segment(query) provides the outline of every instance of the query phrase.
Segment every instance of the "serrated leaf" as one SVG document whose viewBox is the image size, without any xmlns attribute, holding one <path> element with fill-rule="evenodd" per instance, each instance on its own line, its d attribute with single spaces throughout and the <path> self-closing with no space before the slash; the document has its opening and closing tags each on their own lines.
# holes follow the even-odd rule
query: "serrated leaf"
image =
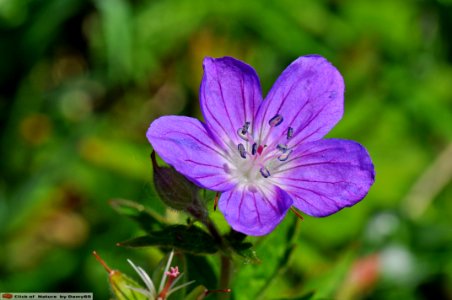
<svg viewBox="0 0 452 300">
<path fill-rule="evenodd" d="M 119 246 L 122 246 L 134 248 L 139 247 L 158 246 L 168 248 L 174 248 L 186 252 L 194 254 L 211 254 L 217 252 L 218 248 L 214 238 L 200 228 L 195 226 L 173 225 L 174 226 L 169 226 L 160 231 L 155 231 L 151 232 L 147 235 L 135 238 L 124 242 L 118 243 Z"/>
<path fill-rule="evenodd" d="M 145 230 L 149 232 L 154 230 L 163 228 L 165 223 L 163 219 L 159 215 L 153 211 L 138 203 L 133 201 L 122 199 L 113 199 L 108 202 L 114 210 L 120 214 L 128 217 L 134 220 Z"/>
</svg>

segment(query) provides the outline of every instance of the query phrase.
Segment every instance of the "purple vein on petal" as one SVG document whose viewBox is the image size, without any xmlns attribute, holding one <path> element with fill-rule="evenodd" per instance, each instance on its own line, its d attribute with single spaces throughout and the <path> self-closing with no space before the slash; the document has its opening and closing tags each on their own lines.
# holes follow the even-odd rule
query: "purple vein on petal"
<svg viewBox="0 0 452 300">
<path fill-rule="evenodd" d="M 241 74 L 240 84 L 241 90 L 242 100 L 244 115 L 245 120 L 244 120 L 240 123 L 245 124 L 246 120 L 247 114 L 247 111 L 245 98 L 244 85 L 244 75 L 243 73 L 239 73 Z M 251 102 L 255 102 L 253 100 L 253 98 Z M 248 120 L 250 121 L 252 121 L 252 120 Z"/>
<path fill-rule="evenodd" d="M 309 153 L 308 155 L 305 155 L 301 156 L 301 155 L 291 158 L 290 159 L 286 161 L 281 163 L 278 167 L 278 169 L 285 165 L 286 165 L 294 161 L 301 159 L 306 159 L 304 158 L 309 157 Z M 316 131 L 309 135 L 308 137 L 317 132 L 317 129 Z M 319 151 L 319 153 L 322 152 L 324 151 Z M 325 149 L 328 150 L 330 149 Z"/>
<path fill-rule="evenodd" d="M 166 133 L 173 133 L 177 134 L 186 135 L 192 138 L 198 142 L 198 143 L 215 152 L 227 160 L 230 161 L 230 159 L 225 155 L 216 149 L 207 144 L 206 144 L 200 140 L 196 137 L 191 134 L 187 133 L 182 133 L 178 131 L 169 131 Z M 171 138 L 163 137 L 160 139 L 165 140 L 172 140 Z"/>
<path fill-rule="evenodd" d="M 286 101 L 288 97 L 291 93 L 295 85 L 299 83 L 294 81 L 291 86 L 287 92 L 284 96 L 275 114 L 279 114 L 280 111 Z"/>
<path fill-rule="evenodd" d="M 357 165 L 352 164 L 349 162 L 344 162 L 328 161 L 324 161 L 322 162 L 318 162 L 306 164 L 302 164 L 288 168 L 276 171 L 274 174 L 278 174 L 282 172 L 287 172 L 285 171 L 296 169 L 302 167 L 312 166 L 319 165 L 335 165 L 352 166 L 356 167 Z"/>
<path fill-rule="evenodd" d="M 300 83 L 298 81 L 294 81 L 287 92 L 284 96 L 276 113 L 277 114 L 279 114 L 280 111 L 295 85 Z M 295 114 L 291 121 L 287 123 L 290 126 L 291 123 L 292 125 L 298 115 L 305 107 L 309 102 L 310 104 L 310 100 L 309 99 L 305 101 L 305 102 L 299 111 Z M 309 94 L 310 93 L 310 89 L 308 92 L 308 87 L 309 89 L 311 88 L 309 85 L 307 88 L 306 86 L 305 94 Z M 264 116 L 266 116 L 268 110 L 269 104 L 266 108 L 266 110 Z M 279 140 L 282 136 L 282 135 L 276 139 Z M 271 99 L 275 98 L 274 97 L 274 94 L 273 94 Z M 265 118 L 264 117 L 262 121 L 264 122 Z M 297 131 L 300 132 L 302 132 L 298 129 Z"/>
<path fill-rule="evenodd" d="M 319 154 L 325 152 L 327 152 L 331 150 L 330 148 L 323 149 L 316 152 L 309 153 L 309 150 L 311 150 L 316 147 L 313 147 L 310 149 L 308 149 L 301 153 L 296 156 L 294 154 L 294 157 L 280 164 L 279 167 L 286 165 L 295 161 L 302 160 L 304 160 L 309 157 L 313 155 Z"/>
<path fill-rule="evenodd" d="M 314 208 L 319 211 L 323 211 L 324 209 L 324 208 L 317 205 L 316 206 L 316 202 L 312 201 L 308 201 L 298 195 L 294 194 L 296 195 L 292 195 L 296 198 L 299 199 L 309 206 L 310 206 Z"/>
<path fill-rule="evenodd" d="M 256 213 L 258 220 L 259 223 L 262 227 L 262 223 L 261 221 L 259 212 L 256 202 L 256 198 L 254 193 L 252 193 L 254 205 L 256 212 Z"/>
<path fill-rule="evenodd" d="M 220 169 L 224 169 L 225 168 L 216 165 L 208 164 L 195 161 L 190 159 L 187 159 L 184 161 L 188 162 L 203 166 L 216 168 Z"/>
<path fill-rule="evenodd" d="M 325 198 L 329 200 L 334 203 L 337 208 L 339 208 L 341 207 L 337 205 L 337 200 L 334 199 L 327 196 L 323 194 L 321 194 L 314 190 L 298 186 L 290 185 L 286 185 L 293 188 L 310 192 L 320 197 L 321 198 Z"/>
<path fill-rule="evenodd" d="M 278 213 L 281 214 L 281 211 L 273 205 L 269 199 L 267 199 L 266 195 L 261 187 L 257 186 L 255 187 L 258 189 L 261 194 L 264 201 L 270 205 L 268 206 L 271 206 L 274 211 L 278 214 Z"/>
<path fill-rule="evenodd" d="M 308 152 L 314 148 L 316 148 L 316 146 L 310 148 L 305 150 L 301 153 L 299 155 L 297 158 L 297 159 L 302 158 L 304 159 L 313 155 L 319 154 L 325 152 L 327 152 L 331 150 L 331 148 L 327 148 L 319 150 L 320 151 L 312 152 Z"/>
<path fill-rule="evenodd" d="M 346 180 L 340 181 L 333 181 L 335 182 L 327 181 L 313 180 L 307 179 L 303 179 L 295 178 L 280 176 L 274 176 L 274 178 L 286 180 L 298 182 L 304 182 L 315 183 L 334 184 L 342 184 L 340 183 L 354 184 L 353 182 L 347 181 Z M 287 186 L 292 186 L 290 185 L 289 185 Z"/>
<path fill-rule="evenodd" d="M 221 175 L 217 173 L 213 173 L 211 174 L 207 174 L 193 177 L 191 178 L 198 179 L 208 178 L 210 177 L 221 176 Z M 224 182 L 220 182 L 223 183 L 228 181 L 230 180 L 225 180 Z M 219 185 L 217 184 L 213 186 Z"/>
<path fill-rule="evenodd" d="M 292 140 L 295 140 L 297 135 L 298 135 L 306 129 L 323 111 L 327 106 L 329 104 L 327 103 L 314 115 L 311 114 L 307 121 L 303 126 L 303 127 L 295 129 L 293 130 L 296 132 L 294 137 L 292 137 Z M 313 135 L 319 132 L 322 128 L 323 127 L 318 127 L 317 129 L 312 132 L 308 135 L 303 137 L 302 139 L 298 141 L 293 145 L 290 147 L 295 147 L 302 143 Z M 290 122 L 288 123 L 289 125 L 293 124 L 293 123 L 297 117 L 306 106 L 309 102 L 309 100 L 305 102 L 305 103 L 299 111 L 294 116 Z M 274 138 L 275 142 L 271 145 L 271 147 L 281 139 L 287 133 L 285 132 L 281 132 L 279 136 L 280 137 Z"/>
<path fill-rule="evenodd" d="M 285 184 L 286 187 L 289 187 L 295 189 L 307 191 L 312 193 L 320 197 L 324 197 L 332 201 L 333 202 L 337 205 L 337 200 L 334 199 L 327 196 L 328 195 L 318 193 L 317 191 L 310 189 L 306 187 L 299 186 L 290 184 Z"/>
<path fill-rule="evenodd" d="M 310 118 L 307 124 L 301 128 L 298 129 L 298 132 L 301 132 L 307 128 L 313 121 L 317 119 L 317 118 L 324 110 L 328 105 L 328 103 L 327 103 L 319 110 L 318 110 L 316 114 Z M 300 141 L 298 142 L 300 143 L 307 139 L 307 136 Z M 317 128 L 316 132 L 320 129 L 320 128 L 321 127 Z M 308 136 L 309 138 L 312 134 Z"/>
<path fill-rule="evenodd" d="M 265 108 L 265 112 L 262 115 L 261 126 L 259 136 L 259 141 L 262 141 L 262 135 L 265 123 L 267 119 L 269 119 L 268 115 L 267 117 L 268 110 L 271 104 L 270 101 L 273 99 L 276 92 L 275 90 L 275 93 L 273 93 L 271 98 L 264 101 L 264 103 L 268 103 Z M 293 82 L 291 86 L 288 91 L 283 98 L 277 111 L 274 115 L 278 114 L 283 104 L 286 100 L 296 83 L 297 82 Z"/>
<path fill-rule="evenodd" d="M 252 122 L 255 123 L 257 110 L 255 106 L 255 100 L 254 102 L 255 96 L 255 90 L 256 89 L 252 88 L 252 95 L 251 108 Z M 254 133 L 253 126 L 254 128 L 254 123 L 252 127 L 251 126 L 252 133 Z M 260 87 L 259 81 L 257 85 Z M 261 101 L 259 104 L 259 106 L 262 102 L 262 98 Z M 253 78 L 252 81 L 254 80 Z"/>
<path fill-rule="evenodd" d="M 225 111 L 230 123 L 232 132 L 228 133 L 230 134 L 234 133 L 234 125 L 231 118 L 228 110 L 226 104 L 222 87 L 219 80 L 218 69 L 218 67 L 215 63 L 215 68 L 217 75 L 216 80 L 217 82 L 219 87 L 222 100 L 222 101 Z"/>
<path fill-rule="evenodd" d="M 233 194 L 231 191 L 229 194 L 228 200 L 227 198 L 226 203 L 226 210 L 229 206 L 229 203 L 231 198 Z"/>
<path fill-rule="evenodd" d="M 310 126 L 313 121 L 317 119 L 317 118 L 324 110 L 327 107 L 328 103 L 326 103 L 320 110 L 319 109 L 315 115 L 311 115 L 306 123 L 301 128 L 295 129 L 297 135 L 304 131 L 304 130 Z M 323 127 L 318 127 L 317 129 L 312 132 L 308 135 L 303 137 L 303 138 L 295 143 L 292 147 L 294 147 L 302 143 L 313 135 L 319 132 L 322 128 Z M 295 115 L 290 124 L 292 124 L 295 120 L 297 115 Z M 283 133 L 281 135 L 278 139 L 282 138 Z M 292 140 L 295 140 L 295 137 L 293 137 Z M 309 102 L 307 100 L 306 104 Z M 301 109 L 300 112 L 301 114 Z"/>
<path fill-rule="evenodd" d="M 227 136 L 228 133 L 227 130 L 223 127 L 222 123 L 216 118 L 215 114 L 211 111 L 209 106 L 207 105 L 206 104 L 206 109 L 207 109 L 210 115 L 209 118 L 212 117 L 219 126 Z M 215 132 L 216 134 L 220 136 L 220 133 L 219 132 Z"/>
<path fill-rule="evenodd" d="M 213 188 L 227 182 L 228 182 L 232 181 L 228 178 L 229 179 L 226 179 L 211 186 L 209 187 Z"/>
<path fill-rule="evenodd" d="M 241 193 L 242 193 L 239 205 L 238 212 L 238 220 L 242 219 L 241 218 L 241 209 L 243 202 L 244 195 L 244 191 L 242 189 Z"/>
<path fill-rule="evenodd" d="M 210 115 L 208 116 L 209 120 L 211 117 L 217 123 L 224 133 L 227 138 L 230 134 L 224 127 L 222 123 L 218 120 L 215 114 L 213 113 L 212 112 L 209 105 L 205 104 L 204 107 L 206 108 Z M 215 134 L 219 137 L 216 139 L 212 139 L 218 143 L 219 142 L 218 139 L 223 142 L 223 144 L 229 148 L 230 150 L 234 151 L 234 149 L 225 141 L 223 141 L 220 139 L 221 135 L 218 131 L 214 130 L 213 129 L 211 126 L 208 126 L 208 132 L 212 131 L 216 131 L 213 133 Z M 205 94 L 206 92 L 204 88 L 203 91 L 203 98 L 206 99 L 207 99 Z M 203 101 L 204 102 L 207 100 Z"/>
</svg>

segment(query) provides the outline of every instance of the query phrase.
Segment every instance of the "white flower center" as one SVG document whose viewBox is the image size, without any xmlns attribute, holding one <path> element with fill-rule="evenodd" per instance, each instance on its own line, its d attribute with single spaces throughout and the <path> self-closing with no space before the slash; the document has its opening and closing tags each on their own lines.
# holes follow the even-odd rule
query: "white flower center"
<svg viewBox="0 0 452 300">
<path fill-rule="evenodd" d="M 286 138 L 283 143 L 267 145 L 265 136 L 261 141 L 254 140 L 253 133 L 249 132 L 251 123 L 246 121 L 243 126 L 237 130 L 237 134 L 243 141 L 243 143 L 239 143 L 230 157 L 232 165 L 227 171 L 231 176 L 235 178 L 242 184 L 250 186 L 262 184 L 269 178 L 271 178 L 273 172 L 276 172 L 280 165 L 288 159 L 293 151 L 287 145 L 288 140 L 292 139 L 293 133 L 293 129 L 288 126 Z M 283 117 L 278 114 L 269 120 L 270 129 L 280 125 L 283 121 Z"/>
</svg>

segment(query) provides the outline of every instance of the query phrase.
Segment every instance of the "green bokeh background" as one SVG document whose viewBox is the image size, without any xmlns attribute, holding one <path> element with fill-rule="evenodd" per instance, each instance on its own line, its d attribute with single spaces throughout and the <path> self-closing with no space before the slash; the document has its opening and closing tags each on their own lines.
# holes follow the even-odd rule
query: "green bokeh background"
<svg viewBox="0 0 452 300">
<path fill-rule="evenodd" d="M 449 36 L 452 29 L 452 0 L 402 0 L 362 1 L 320 0 L 302 1 L 128 0 L 0 0 L 0 120 L 1 124 L 0 183 L 0 291 L 32 292 L 73 291 L 94 292 L 97 299 L 109 299 L 109 290 L 105 272 L 90 254 L 95 249 L 113 267 L 133 275 L 125 259 L 131 258 L 147 269 L 154 268 L 163 255 L 156 249 L 131 250 L 117 247 L 116 243 L 142 232 L 132 221 L 116 214 L 107 203 L 112 198 L 134 199 L 178 223 L 186 217 L 164 209 L 152 188 L 151 148 L 145 137 L 146 130 L 152 120 L 161 115 L 180 114 L 201 118 L 198 101 L 203 56 L 232 56 L 251 64 L 260 76 L 264 95 L 287 65 L 300 55 L 316 53 L 326 57 L 341 71 L 346 83 L 345 115 L 328 136 L 359 141 L 369 150 L 376 168 L 376 182 L 365 199 L 354 207 L 324 219 L 304 218 L 291 260 L 267 290 L 267 299 L 299 296 L 314 290 L 319 297 L 342 299 L 452 299 L 452 40 Z M 257 269 L 274 263 L 266 253 Z M 224 224 L 220 212 L 213 214 L 220 224 Z M 247 289 L 246 281 L 236 285 Z M 254 279 L 250 270 L 250 286 Z"/>
</svg>

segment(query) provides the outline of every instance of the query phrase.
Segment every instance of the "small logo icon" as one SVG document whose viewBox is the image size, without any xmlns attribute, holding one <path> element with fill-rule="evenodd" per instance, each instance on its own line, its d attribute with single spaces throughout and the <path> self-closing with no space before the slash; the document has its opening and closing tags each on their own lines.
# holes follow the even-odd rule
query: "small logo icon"
<svg viewBox="0 0 452 300">
<path fill-rule="evenodd" d="M 4 293 L 3 295 L 2 293 L 2 298 L 5 299 L 9 299 L 13 298 L 13 295 L 9 293 Z"/>
</svg>

